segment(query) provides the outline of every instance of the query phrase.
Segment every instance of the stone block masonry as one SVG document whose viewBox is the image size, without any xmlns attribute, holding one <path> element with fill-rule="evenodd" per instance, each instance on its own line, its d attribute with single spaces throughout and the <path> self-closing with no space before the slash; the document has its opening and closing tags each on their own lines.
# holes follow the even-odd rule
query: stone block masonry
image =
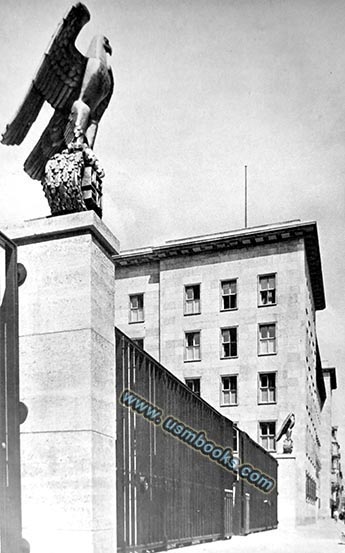
<svg viewBox="0 0 345 553">
<path fill-rule="evenodd" d="M 18 259 L 26 266 L 28 274 L 25 287 L 20 292 L 20 345 L 21 397 L 29 409 L 29 416 L 21 428 L 23 527 L 33 553 L 71 553 L 75 551 L 113 553 L 116 548 L 115 445 L 114 296 L 114 266 L 111 256 L 119 250 L 118 241 L 94 213 L 89 211 L 65 216 L 28 221 L 23 226 L 7 230 L 18 246 Z"/>
</svg>

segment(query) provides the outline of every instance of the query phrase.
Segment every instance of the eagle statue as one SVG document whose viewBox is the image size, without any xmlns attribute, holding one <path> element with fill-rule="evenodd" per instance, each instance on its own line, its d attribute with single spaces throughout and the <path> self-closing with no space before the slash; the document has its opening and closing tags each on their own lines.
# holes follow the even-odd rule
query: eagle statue
<svg viewBox="0 0 345 553">
<path fill-rule="evenodd" d="M 62 174 L 66 174 L 66 163 L 70 172 L 71 182 L 75 181 L 74 174 L 82 178 L 85 163 L 95 169 L 99 179 L 104 175 L 92 151 L 99 123 L 109 103 L 113 92 L 114 82 L 112 71 L 107 57 L 113 53 L 108 39 L 100 35 L 94 37 L 85 56 L 75 47 L 75 41 L 82 28 L 90 19 L 90 13 L 84 4 L 78 3 L 73 6 L 62 21 L 51 41 L 23 102 L 13 120 L 6 128 L 1 141 L 4 145 L 17 145 L 21 144 L 37 117 L 45 101 L 49 102 L 55 111 L 38 142 L 24 163 L 24 169 L 31 178 L 41 180 L 46 194 L 54 174 L 53 191 L 59 186 Z M 55 212 L 86 209 L 83 199 L 78 199 L 79 208 L 73 209 L 69 203 L 69 209 L 57 208 Z M 49 164 L 53 160 L 53 169 Z M 66 157 L 61 162 L 61 155 Z"/>
<path fill-rule="evenodd" d="M 293 442 L 291 438 L 292 430 L 295 425 L 295 417 L 294 413 L 290 413 L 285 419 L 276 437 L 276 443 L 285 435 L 286 437 L 283 443 L 283 453 L 292 453 L 293 449 Z"/>
</svg>

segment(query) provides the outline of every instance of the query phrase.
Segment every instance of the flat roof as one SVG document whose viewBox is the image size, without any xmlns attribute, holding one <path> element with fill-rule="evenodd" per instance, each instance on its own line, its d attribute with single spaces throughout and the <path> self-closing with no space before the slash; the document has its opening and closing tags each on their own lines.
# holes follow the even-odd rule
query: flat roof
<svg viewBox="0 0 345 553">
<path fill-rule="evenodd" d="M 124 251 L 117 255 L 113 256 L 115 263 L 121 266 L 137 265 L 166 258 L 186 255 L 190 255 L 227 249 L 238 249 L 244 247 L 275 243 L 300 238 L 304 238 L 313 294 L 316 309 L 321 310 L 325 308 L 325 300 L 321 261 L 316 221 L 304 222 L 293 220 L 274 224 L 238 229 L 219 233 L 189 237 L 168 241 L 162 245 Z"/>
</svg>

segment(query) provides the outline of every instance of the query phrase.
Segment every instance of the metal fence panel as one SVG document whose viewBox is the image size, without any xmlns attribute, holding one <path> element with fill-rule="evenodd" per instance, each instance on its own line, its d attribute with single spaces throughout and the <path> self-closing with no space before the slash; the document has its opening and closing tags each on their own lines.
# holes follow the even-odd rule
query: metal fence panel
<svg viewBox="0 0 345 553">
<path fill-rule="evenodd" d="M 267 495 L 262 492 L 252 485 L 245 481 L 244 484 L 244 494 L 249 494 L 249 517 L 248 528 L 249 532 L 257 531 L 263 529 L 268 529 L 277 527 L 277 490 Z M 250 459 L 252 464 L 263 472 L 271 476 L 277 482 L 277 461 L 270 455 L 258 444 L 252 440 L 246 433 L 242 432 L 242 442 L 243 452 L 242 454 L 244 459 Z"/>
<path fill-rule="evenodd" d="M 242 501 L 247 489 L 242 482 L 233 474 L 140 415 L 117 402 L 117 478 L 118 546 L 121 551 L 141 551 L 197 541 L 229 537 L 235 533 L 244 533 L 245 514 L 243 510 Z M 233 423 L 192 392 L 180 381 L 156 361 L 138 347 L 120 331 L 116 328 L 116 391 L 118 400 L 124 389 L 128 389 L 163 410 L 162 420 L 168 416 L 174 417 L 192 429 L 204 432 L 210 440 L 224 448 L 233 446 Z M 276 461 L 260 448 L 258 453 L 249 437 L 240 432 L 240 443 L 245 455 L 253 455 L 263 467 L 276 470 Z M 255 489 L 253 504 L 259 505 L 263 493 Z M 265 460 L 269 456 L 272 464 Z M 260 518 L 259 523 L 268 522 Z"/>
<path fill-rule="evenodd" d="M 21 538 L 21 508 L 20 475 L 19 417 L 19 378 L 18 355 L 18 301 L 17 278 L 17 254 L 15 245 L 0 233 L 0 254 L 2 258 L 0 263 L 0 403 L 0 553 L 17 553 L 22 545 Z"/>
</svg>

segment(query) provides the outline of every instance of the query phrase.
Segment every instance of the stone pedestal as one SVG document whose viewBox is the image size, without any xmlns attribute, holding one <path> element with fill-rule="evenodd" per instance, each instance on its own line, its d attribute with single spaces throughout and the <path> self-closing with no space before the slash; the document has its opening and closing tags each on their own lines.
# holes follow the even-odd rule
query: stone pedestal
<svg viewBox="0 0 345 553">
<path fill-rule="evenodd" d="M 93 211 L 28 221 L 21 227 L 7 229 L 8 234 L 18 245 L 18 260 L 27 268 L 27 280 L 20 290 L 19 307 L 21 398 L 29 408 L 29 414 L 21 429 L 23 533 L 31 544 L 31 553 L 114 553 L 116 546 L 115 447 L 114 296 L 114 267 L 110 256 L 119 250 L 118 241 Z"/>
<path fill-rule="evenodd" d="M 278 462 L 278 528 L 292 528 L 296 526 L 296 511 L 297 507 L 296 488 L 297 469 L 296 466 L 296 457 L 288 454 L 282 454 L 280 455 L 274 455 Z M 304 486 L 304 475 L 302 475 L 302 479 L 300 476 L 301 486 Z"/>
</svg>

